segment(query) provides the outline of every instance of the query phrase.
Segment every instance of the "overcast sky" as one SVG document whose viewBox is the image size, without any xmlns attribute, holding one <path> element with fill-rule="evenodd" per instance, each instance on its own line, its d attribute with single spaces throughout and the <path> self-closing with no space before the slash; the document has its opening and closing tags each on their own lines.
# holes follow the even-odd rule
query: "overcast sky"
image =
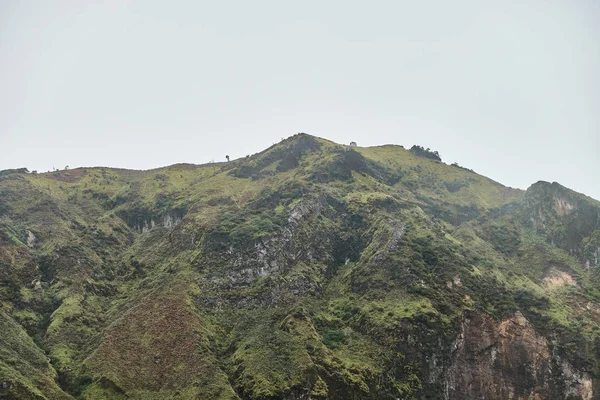
<svg viewBox="0 0 600 400">
<path fill-rule="evenodd" d="M 149 1 L 0 1 L 0 169 L 22 167 L 41 171 L 68 166 L 104 166 L 145 169 L 182 162 L 201 163 L 255 153 L 297 132 L 305 132 L 343 143 L 355 141 L 363 147 L 391 143 L 407 146 L 419 144 L 439 151 L 445 161 L 459 163 L 506 185 L 525 189 L 538 180 L 555 181 L 600 200 L 600 0 L 404 1 Z"/>
</svg>

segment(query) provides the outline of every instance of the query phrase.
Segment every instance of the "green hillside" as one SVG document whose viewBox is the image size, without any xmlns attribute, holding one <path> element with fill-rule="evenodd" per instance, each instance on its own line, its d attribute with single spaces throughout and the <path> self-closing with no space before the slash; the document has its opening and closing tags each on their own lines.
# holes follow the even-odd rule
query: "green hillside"
<svg viewBox="0 0 600 400">
<path fill-rule="evenodd" d="M 394 145 L 364 148 L 342 145 L 300 133 L 254 155 L 229 162 L 200 165 L 180 164 L 148 171 L 84 168 L 40 174 L 14 170 L 0 177 L 0 399 L 390 399 L 600 399 L 600 203 L 555 183 L 537 182 L 526 191 L 509 188 L 473 172 Z"/>
</svg>

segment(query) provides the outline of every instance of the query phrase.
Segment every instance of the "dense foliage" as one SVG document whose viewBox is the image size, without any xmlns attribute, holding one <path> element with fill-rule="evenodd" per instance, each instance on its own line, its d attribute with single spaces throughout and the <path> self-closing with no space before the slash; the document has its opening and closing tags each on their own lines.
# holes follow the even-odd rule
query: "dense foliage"
<svg viewBox="0 0 600 400">
<path fill-rule="evenodd" d="M 426 150 L 424 147 L 417 145 L 413 145 L 409 151 L 417 155 L 439 161 L 441 161 L 441 157 L 438 151 L 433 151 L 428 148 Z"/>
</svg>

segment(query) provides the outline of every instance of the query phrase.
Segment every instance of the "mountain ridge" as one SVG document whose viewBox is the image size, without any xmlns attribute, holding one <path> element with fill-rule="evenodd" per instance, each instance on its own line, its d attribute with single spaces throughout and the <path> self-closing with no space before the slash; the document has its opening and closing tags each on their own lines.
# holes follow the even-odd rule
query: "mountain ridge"
<svg viewBox="0 0 600 400">
<path fill-rule="evenodd" d="M 457 165 L 449 165 L 395 145 L 368 147 L 348 146 L 300 133 L 251 156 L 221 163 L 183 164 L 143 171 L 93 167 L 38 174 L 11 173 L 0 176 L 0 313 L 14 340 L 0 343 L 0 398 L 213 398 L 217 399 L 428 398 L 595 398 L 600 391 L 600 265 L 600 203 L 555 183 L 537 182 L 525 191 L 509 188 Z M 478 379 L 473 365 L 487 373 Z M 46 353 L 50 363 L 41 363 L 40 354 Z"/>
</svg>

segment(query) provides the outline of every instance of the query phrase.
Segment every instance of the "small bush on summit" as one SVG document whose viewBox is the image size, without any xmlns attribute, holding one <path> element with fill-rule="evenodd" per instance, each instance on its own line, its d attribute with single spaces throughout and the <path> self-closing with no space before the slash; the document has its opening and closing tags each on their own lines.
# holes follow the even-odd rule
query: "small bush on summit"
<svg viewBox="0 0 600 400">
<path fill-rule="evenodd" d="M 432 159 L 439 161 L 441 161 L 441 157 L 438 151 L 433 151 L 429 148 L 426 149 L 421 146 L 417 145 L 413 145 L 409 151 L 413 153 L 418 156 L 424 157 Z"/>
</svg>

